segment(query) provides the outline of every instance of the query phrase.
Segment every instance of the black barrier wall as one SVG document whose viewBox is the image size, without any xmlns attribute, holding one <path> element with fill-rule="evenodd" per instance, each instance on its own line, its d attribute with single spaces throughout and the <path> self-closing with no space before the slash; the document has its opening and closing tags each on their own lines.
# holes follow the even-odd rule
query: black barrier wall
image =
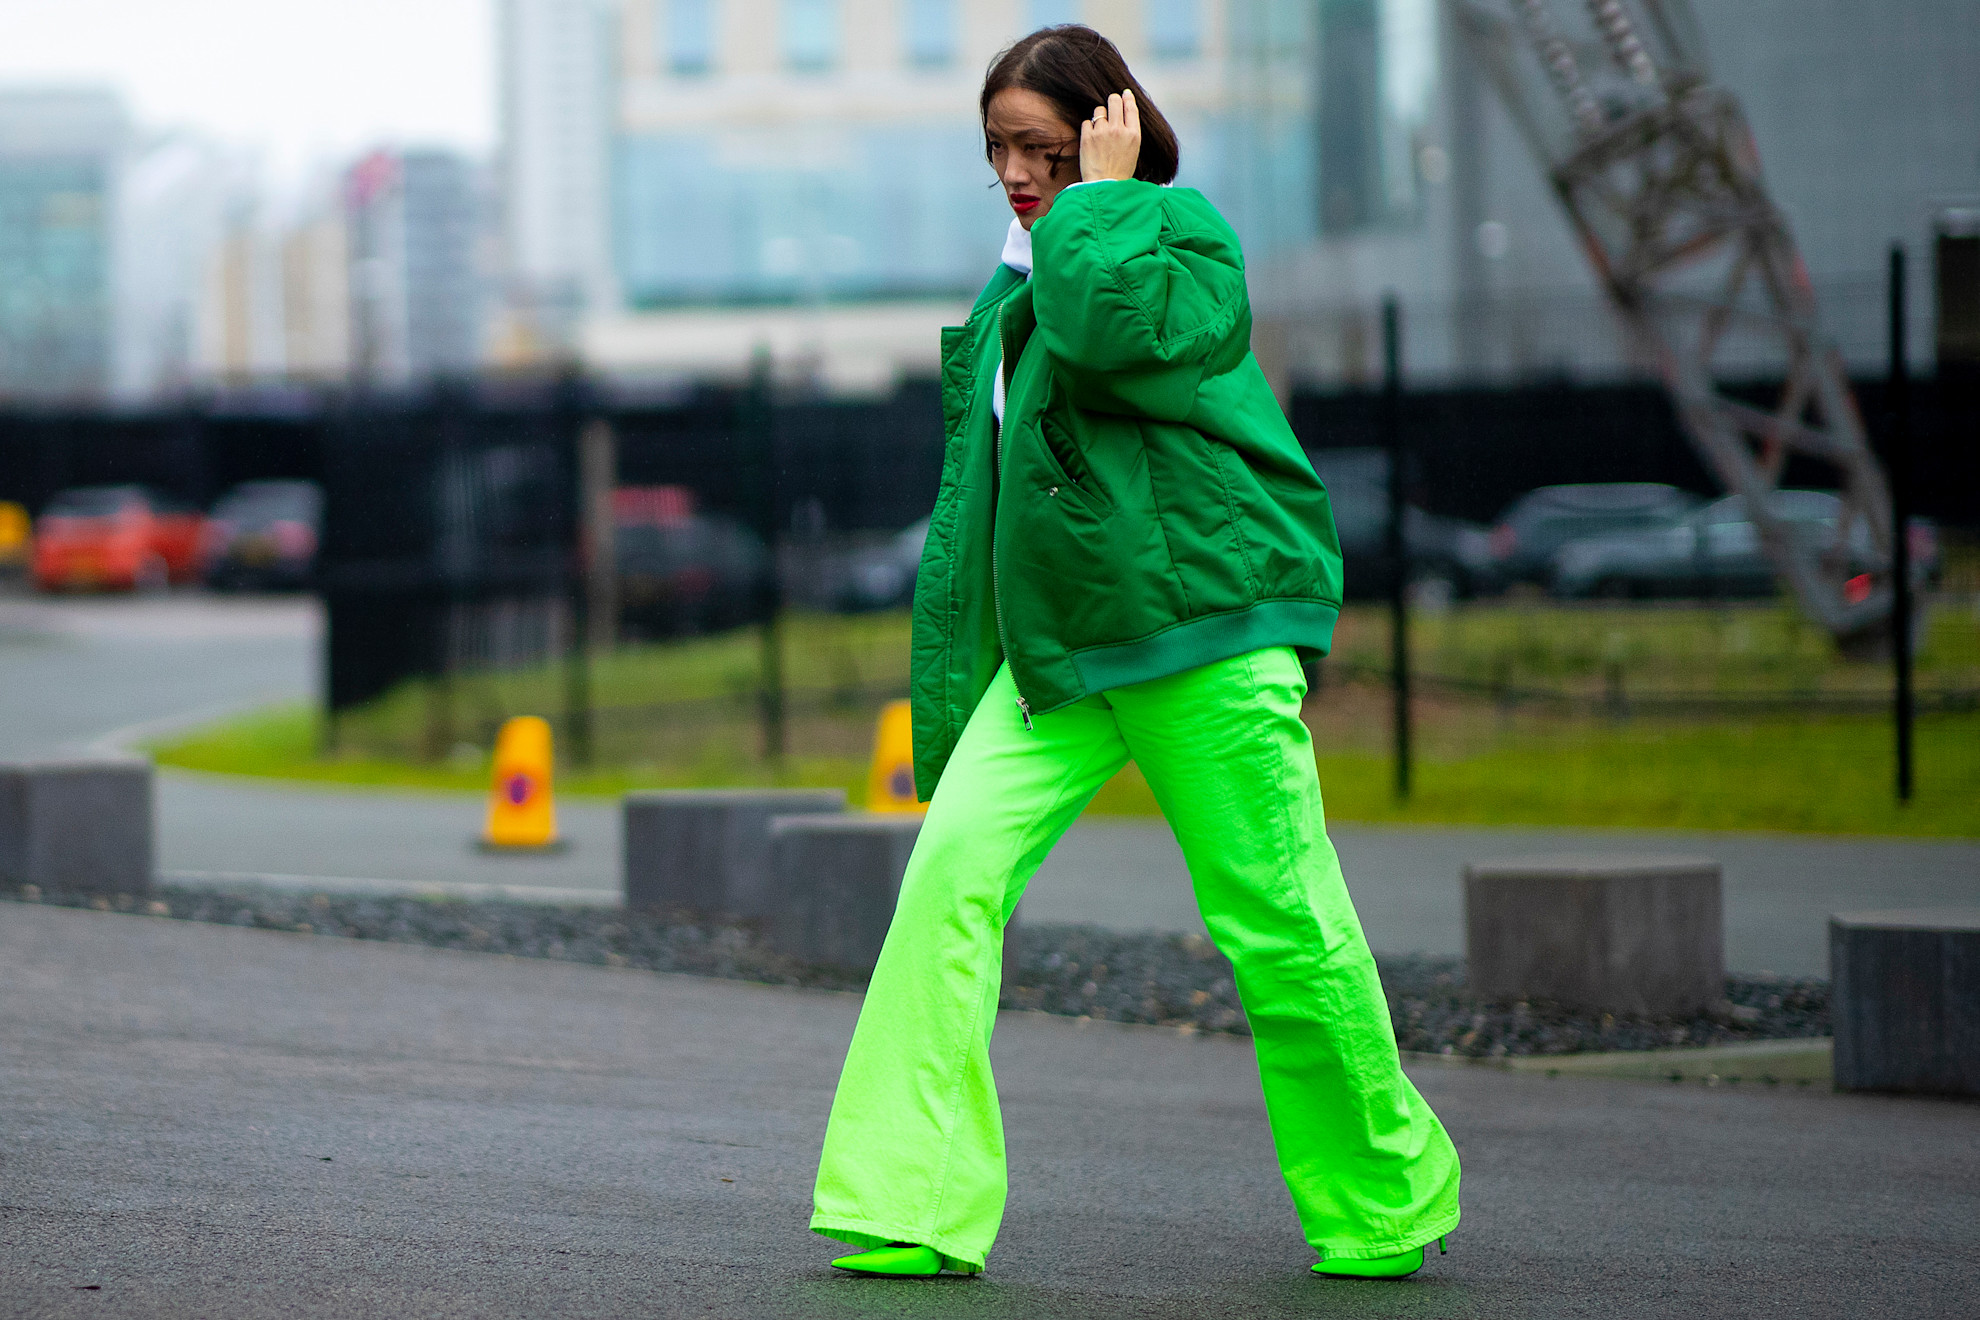
<svg viewBox="0 0 1980 1320">
<path fill-rule="evenodd" d="M 612 423 L 619 484 L 687 486 L 703 509 L 747 520 L 768 540 L 799 517 L 837 532 L 894 531 L 926 515 L 934 499 L 942 461 L 939 387 L 914 381 L 879 401 L 774 400 L 758 427 L 740 390 L 706 390 L 656 404 L 612 396 L 578 383 L 485 380 L 441 386 L 418 398 L 316 397 L 292 393 L 224 399 L 168 412 L 130 415 L 0 411 L 0 495 L 36 511 L 65 486 L 140 482 L 203 506 L 237 481 L 285 476 L 319 480 L 327 494 L 319 580 L 329 610 L 328 695 L 334 709 L 367 699 L 408 676 L 554 655 L 574 635 L 579 575 L 576 434 L 590 417 Z M 1521 493 L 1544 484 L 1595 481 L 1663 481 L 1706 494 L 1715 489 L 1658 388 L 1648 385 L 1585 386 L 1559 382 L 1506 390 L 1412 391 L 1400 399 L 1401 425 L 1411 457 L 1410 501 L 1429 511 L 1487 522 Z M 1913 382 L 1916 510 L 1949 526 L 1980 527 L 1980 382 Z M 1289 417 L 1309 451 L 1380 445 L 1378 393 L 1295 394 Z M 1874 440 L 1886 429 L 1883 381 L 1857 381 L 1856 393 Z M 1789 470 L 1787 484 L 1822 482 L 1823 472 Z"/>
<path fill-rule="evenodd" d="M 1496 390 L 1425 390 L 1404 393 L 1401 421 L 1417 466 L 1411 498 L 1431 511 L 1488 522 L 1520 493 L 1540 485 L 1582 481 L 1661 480 L 1705 494 L 1717 489 L 1679 428 L 1661 389 L 1646 385 L 1585 386 L 1560 383 Z M 334 437 L 361 432 L 350 416 L 369 410 L 437 416 L 426 401 L 362 402 L 287 398 L 276 407 L 242 399 L 220 408 L 128 416 L 0 411 L 0 499 L 20 501 L 34 513 L 58 490 L 77 485 L 140 482 L 203 505 L 236 482 L 259 478 L 320 478 L 334 462 Z M 781 400 L 772 409 L 783 516 L 800 502 L 816 502 L 831 529 L 847 531 L 898 529 L 926 514 L 933 499 L 941 463 L 939 395 L 934 382 L 908 382 L 889 399 L 846 403 Z M 620 483 L 686 485 L 705 509 L 745 516 L 752 512 L 751 459 L 738 435 L 739 392 L 709 390 L 658 405 L 596 397 L 588 406 L 615 425 Z M 1929 380 L 1912 382 L 1920 512 L 1951 526 L 1980 527 L 1980 381 L 1944 388 Z M 1294 395 L 1288 413 L 1308 450 L 1378 446 L 1378 395 L 1368 392 Z M 468 391 L 468 423 L 549 409 L 548 387 L 481 385 Z M 1874 443 L 1885 431 L 1884 381 L 1861 380 L 1854 387 Z M 1813 468 L 1798 480 L 1819 483 L 1823 473 Z"/>
<path fill-rule="evenodd" d="M 574 435 L 584 413 L 570 386 L 507 399 L 456 386 L 413 402 L 352 401 L 326 418 L 319 471 L 326 501 L 317 575 L 327 614 L 327 702 L 334 712 L 379 694 L 406 676 L 526 663 L 561 651 L 573 633 L 569 604 L 577 581 L 577 495 Z"/>
</svg>

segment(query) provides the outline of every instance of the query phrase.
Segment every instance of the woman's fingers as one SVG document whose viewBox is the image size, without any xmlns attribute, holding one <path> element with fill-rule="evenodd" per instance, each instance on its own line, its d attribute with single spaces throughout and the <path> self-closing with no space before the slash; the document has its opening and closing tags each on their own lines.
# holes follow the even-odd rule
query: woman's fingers
<svg viewBox="0 0 1980 1320">
<path fill-rule="evenodd" d="M 1102 179 L 1125 179 L 1133 177 L 1139 155 L 1140 135 L 1138 111 L 1132 92 L 1109 94 L 1107 104 L 1096 106 L 1092 118 L 1081 124 L 1080 147 L 1082 178 L 1087 181 Z"/>
</svg>

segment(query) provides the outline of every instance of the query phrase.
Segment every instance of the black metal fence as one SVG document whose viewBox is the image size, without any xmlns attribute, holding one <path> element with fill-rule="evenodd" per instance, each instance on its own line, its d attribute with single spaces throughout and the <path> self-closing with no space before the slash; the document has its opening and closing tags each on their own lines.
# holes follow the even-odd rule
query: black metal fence
<svg viewBox="0 0 1980 1320">
<path fill-rule="evenodd" d="M 326 417 L 318 476 L 325 489 L 324 528 L 316 575 L 327 613 L 327 700 L 333 712 L 380 694 L 403 677 L 534 659 L 563 649 L 572 633 L 569 607 L 576 566 L 575 426 L 581 402 L 567 385 L 540 392 L 543 397 L 489 398 L 455 387 L 397 406 L 355 403 Z"/>
<path fill-rule="evenodd" d="M 910 382 L 882 401 L 777 400 L 753 411 L 748 390 L 705 390 L 658 404 L 619 398 L 576 382 L 487 380 L 453 383 L 412 398 L 249 396 L 166 412 L 128 415 L 0 412 L 0 495 L 36 510 L 62 487 L 140 481 L 203 505 L 236 481 L 273 477 L 313 477 L 326 487 L 326 520 L 319 572 L 329 610 L 328 697 L 334 710 L 369 698 L 408 676 L 555 654 L 578 634 L 581 612 L 577 435 L 590 418 L 612 423 L 619 484 L 687 486 L 703 509 L 743 517 L 768 538 L 797 519 L 843 533 L 899 529 L 931 507 L 941 466 L 940 394 L 934 382 Z M 1523 491 L 1560 481 L 1655 480 L 1709 493 L 1714 486 L 1656 386 L 1585 386 L 1562 382 L 1499 390 L 1463 389 L 1405 392 L 1399 407 L 1413 461 L 1411 500 L 1434 512 L 1487 520 Z M 1917 511 L 1953 526 L 1980 527 L 1980 387 L 1923 381 L 1912 387 Z M 1289 413 L 1304 446 L 1313 450 L 1380 445 L 1380 393 L 1296 394 Z M 1857 394 L 1874 437 L 1885 427 L 1882 381 L 1858 381 Z"/>
<path fill-rule="evenodd" d="M 511 429 L 528 413 L 546 419 L 557 405 L 555 385 L 485 382 L 444 388 L 418 399 L 372 400 L 249 396 L 168 412 L 128 414 L 0 411 L 0 497 L 37 509 L 60 488 L 139 481 L 203 505 L 240 480 L 285 477 L 321 478 L 337 463 L 336 448 L 367 432 L 367 415 L 413 444 L 420 426 Z M 1651 480 L 1709 493 L 1716 485 L 1686 440 L 1661 389 L 1647 384 L 1579 385 L 1561 381 L 1508 389 L 1413 390 L 1402 395 L 1402 423 L 1418 465 L 1412 496 L 1431 511 L 1485 521 L 1535 485 L 1578 481 Z M 779 400 L 771 410 L 782 514 L 814 500 L 831 528 L 850 531 L 898 528 L 927 513 L 940 469 L 939 393 L 934 382 L 914 381 L 878 401 Z M 614 423 L 621 483 L 686 485 L 710 510 L 751 515 L 756 497 L 738 426 L 744 391 L 709 389 L 664 403 L 625 401 L 606 394 L 580 395 L 585 409 Z M 1912 383 L 1920 512 L 1953 526 L 1980 527 L 1980 381 Z M 1378 390 L 1294 394 L 1288 412 L 1305 448 L 1326 449 L 1381 445 Z M 1885 382 L 1865 379 L 1854 384 L 1873 441 L 1881 443 L 1886 424 Z"/>
</svg>

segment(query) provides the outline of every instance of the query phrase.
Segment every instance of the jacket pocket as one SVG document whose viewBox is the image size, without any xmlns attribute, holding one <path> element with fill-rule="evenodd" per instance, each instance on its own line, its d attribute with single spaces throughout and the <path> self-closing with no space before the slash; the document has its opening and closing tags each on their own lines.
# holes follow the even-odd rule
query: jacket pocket
<svg viewBox="0 0 1980 1320">
<path fill-rule="evenodd" d="M 1104 508 L 1110 503 L 1101 489 L 1095 473 L 1064 414 L 1068 405 L 1058 382 L 1054 380 L 1039 418 L 1040 441 L 1050 468 L 1094 504 Z"/>
</svg>

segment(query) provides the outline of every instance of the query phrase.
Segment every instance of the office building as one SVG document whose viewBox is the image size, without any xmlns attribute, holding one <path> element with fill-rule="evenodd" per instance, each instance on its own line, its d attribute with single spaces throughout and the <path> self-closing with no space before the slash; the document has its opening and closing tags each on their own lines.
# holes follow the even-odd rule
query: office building
<svg viewBox="0 0 1980 1320">
<path fill-rule="evenodd" d="M 982 159 L 976 97 L 985 65 L 1006 42 L 1045 22 L 1086 21 L 1115 39 L 1178 129 L 1183 145 L 1180 183 L 1204 189 L 1244 238 L 1257 316 L 1256 349 L 1277 381 L 1363 385 L 1379 374 L 1379 301 L 1392 290 L 1405 307 L 1409 369 L 1416 380 L 1604 379 L 1633 371 L 1630 355 L 1541 169 L 1435 0 L 623 0 L 618 31 L 611 193 L 613 255 L 624 312 L 591 318 L 586 355 L 613 371 L 651 362 L 694 374 L 741 370 L 742 344 L 769 343 L 832 378 L 871 384 L 932 368 L 932 331 L 982 285 L 1009 218 Z M 1697 4 L 1714 78 L 1745 104 L 1770 186 L 1802 246 L 1828 322 L 1854 367 L 1872 368 L 1882 348 L 1880 273 L 1887 244 L 1902 239 L 1923 257 L 1938 213 L 1980 202 L 1980 31 L 1967 0 L 1923 0 L 1890 12 L 1832 0 Z"/>
<path fill-rule="evenodd" d="M 1043 24 L 1083 21 L 1112 36 L 1182 137 L 1181 184 L 1204 189 L 1238 228 L 1255 269 L 1293 268 L 1318 245 L 1374 230 L 1421 224 L 1425 202 L 1416 167 L 1434 106 L 1435 0 L 962 0 L 630 0 L 622 14 L 613 220 L 619 286 L 630 314 L 595 328 L 588 345 L 607 366 L 632 365 L 644 355 L 703 370 L 710 345 L 757 340 L 810 352 L 826 380 L 882 385 L 888 376 L 932 369 L 932 330 L 974 295 L 994 264 L 1009 216 L 983 155 L 977 101 L 983 70 L 1007 43 Z M 852 310 L 879 301 L 896 311 Z"/>
<path fill-rule="evenodd" d="M 143 137 L 129 152 L 113 234 L 116 257 L 111 395 L 120 404 L 140 405 L 182 397 L 216 375 L 246 374 L 255 355 L 248 345 L 250 316 L 242 231 L 255 212 L 257 179 L 251 158 L 189 131 Z"/>
<path fill-rule="evenodd" d="M 1368 383 L 1380 370 L 1376 307 L 1385 289 L 1402 296 L 1410 372 L 1417 380 L 1605 379 L 1638 370 L 1540 165 L 1446 16 L 1412 1 L 1380 0 L 1382 41 L 1409 35 L 1415 50 L 1394 49 L 1383 68 L 1407 71 L 1428 93 L 1417 137 L 1380 146 L 1392 179 L 1407 180 L 1417 200 L 1370 221 L 1333 205 L 1340 182 L 1368 191 L 1334 136 L 1354 139 L 1335 110 L 1342 61 L 1327 54 L 1327 40 L 1365 29 L 1362 0 L 1321 0 L 1318 54 L 1322 233 L 1311 244 L 1252 263 L 1252 289 L 1265 340 L 1292 377 L 1320 384 Z M 1769 189 L 1798 242 L 1829 330 L 1855 372 L 1877 372 L 1885 354 L 1883 267 L 1890 243 L 1901 242 L 1923 263 L 1941 214 L 1980 203 L 1980 33 L 1971 0 L 1922 0 L 1896 7 L 1863 6 L 1840 0 L 1693 0 L 1714 82 L 1736 95 L 1748 117 Z M 1915 298 L 1912 343 L 1928 367 L 1931 337 L 1929 299 Z M 1781 369 L 1755 361 L 1759 374 Z"/>
<path fill-rule="evenodd" d="M 485 268 L 487 201 L 480 171 L 466 157 L 444 150 L 378 150 L 354 164 L 346 174 L 345 238 L 349 261 L 352 378 L 369 387 L 390 389 L 423 386 L 437 378 L 472 372 L 482 364 L 487 292 Z"/>
<path fill-rule="evenodd" d="M 285 370 L 291 380 L 310 382 L 337 382 L 349 376 L 352 359 L 351 280 L 347 219 L 341 207 L 312 202 L 296 216 L 280 238 L 282 329 Z"/>
<path fill-rule="evenodd" d="M 569 356 L 581 317 L 610 311 L 618 302 L 610 239 L 611 149 L 615 95 L 616 5 L 606 0 L 501 0 L 498 12 L 500 103 L 499 193 L 503 280 L 499 355 L 511 366 L 553 361 Z"/>
<path fill-rule="evenodd" d="M 110 386 L 116 287 L 114 224 L 128 128 L 124 107 L 113 92 L 50 88 L 0 91 L 0 398 L 87 402 L 104 396 Z"/>
</svg>

